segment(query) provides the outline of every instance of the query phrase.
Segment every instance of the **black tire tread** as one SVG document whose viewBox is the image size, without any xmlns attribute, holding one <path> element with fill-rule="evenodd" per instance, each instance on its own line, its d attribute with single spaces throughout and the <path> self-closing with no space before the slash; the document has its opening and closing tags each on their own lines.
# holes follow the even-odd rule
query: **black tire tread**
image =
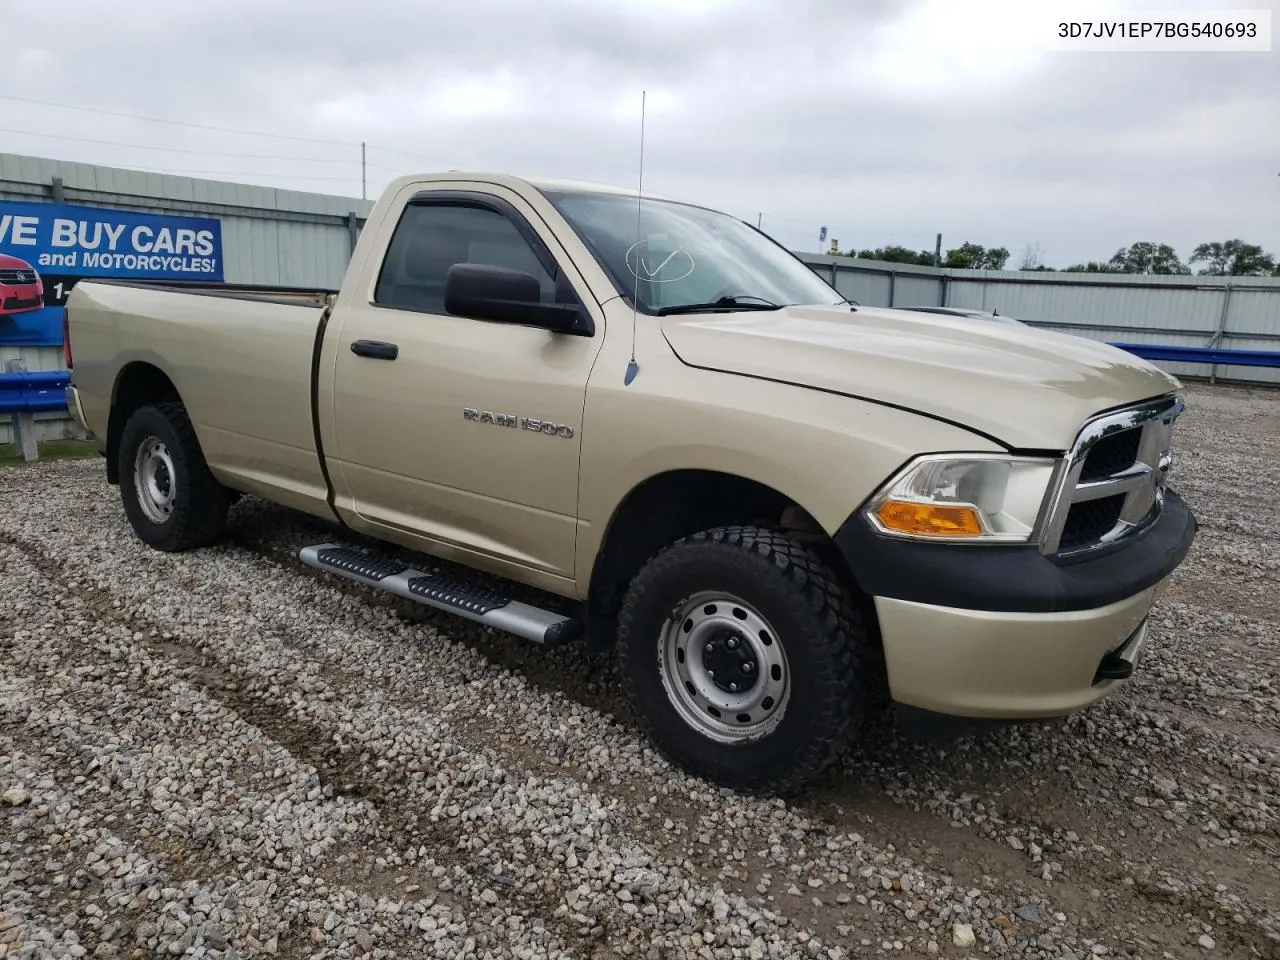
<svg viewBox="0 0 1280 960">
<path fill-rule="evenodd" d="M 665 576 L 667 564 L 677 561 L 683 551 L 709 546 L 739 550 L 769 560 L 785 584 L 791 585 L 824 627 L 819 643 L 818 657 L 834 665 L 825 697 L 816 704 L 820 726 L 832 734 L 823 740 L 812 740 L 795 753 L 787 770 L 757 777 L 738 775 L 730 782 L 713 778 L 713 782 L 750 792 L 791 794 L 820 776 L 846 748 L 874 698 L 875 673 L 864 620 L 843 583 L 814 552 L 775 529 L 749 525 L 731 525 L 709 529 L 676 540 L 656 553 L 631 583 L 618 620 L 619 665 L 624 677 L 629 676 L 632 646 L 628 641 L 636 626 L 630 598 L 650 588 Z M 646 711 L 634 700 L 629 684 L 626 693 L 644 733 L 654 742 L 656 731 Z"/>
<path fill-rule="evenodd" d="M 146 541 L 152 546 L 166 552 L 181 552 L 211 545 L 220 539 L 225 529 L 228 511 L 232 500 L 231 492 L 216 480 L 209 468 L 201 449 L 189 416 L 181 402 L 169 401 L 138 409 L 134 415 L 149 409 L 155 412 L 174 433 L 183 466 L 186 472 L 186 507 L 176 511 L 165 526 L 163 535 Z M 132 475 L 132 451 L 121 446 L 121 475 Z M 130 509 L 136 511 L 138 507 L 134 504 Z"/>
</svg>

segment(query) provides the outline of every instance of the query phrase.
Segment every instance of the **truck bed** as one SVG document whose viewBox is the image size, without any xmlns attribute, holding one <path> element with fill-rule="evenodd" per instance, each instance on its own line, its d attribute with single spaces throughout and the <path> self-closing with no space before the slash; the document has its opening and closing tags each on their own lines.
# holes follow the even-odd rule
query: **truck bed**
<svg viewBox="0 0 1280 960">
<path fill-rule="evenodd" d="M 75 360 L 75 376 L 86 416 L 95 432 L 104 435 L 117 371 L 125 382 L 131 363 L 159 368 L 182 396 L 214 475 L 227 485 L 312 512 L 324 507 L 327 490 L 316 450 L 312 382 L 321 317 L 333 291 L 264 286 L 100 280 L 81 280 L 73 289 L 67 308 Z"/>
</svg>

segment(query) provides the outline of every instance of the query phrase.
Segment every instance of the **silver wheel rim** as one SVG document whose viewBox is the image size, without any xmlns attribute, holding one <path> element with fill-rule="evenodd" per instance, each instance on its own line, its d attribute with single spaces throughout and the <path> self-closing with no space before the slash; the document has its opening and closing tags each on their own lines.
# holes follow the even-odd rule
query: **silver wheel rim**
<svg viewBox="0 0 1280 960">
<path fill-rule="evenodd" d="M 135 459 L 134 474 L 134 484 L 139 505 L 148 519 L 157 524 L 164 524 L 172 514 L 175 497 L 175 472 L 172 458 L 165 444 L 154 436 L 148 436 L 139 446 Z"/>
<path fill-rule="evenodd" d="M 673 612 L 661 631 L 659 656 L 660 672 L 666 693 L 684 721 L 700 733 L 718 742 L 735 743 L 757 739 L 771 733 L 782 720 L 790 697 L 791 677 L 781 639 L 761 614 L 739 598 L 720 592 L 701 592 L 686 599 Z"/>
</svg>

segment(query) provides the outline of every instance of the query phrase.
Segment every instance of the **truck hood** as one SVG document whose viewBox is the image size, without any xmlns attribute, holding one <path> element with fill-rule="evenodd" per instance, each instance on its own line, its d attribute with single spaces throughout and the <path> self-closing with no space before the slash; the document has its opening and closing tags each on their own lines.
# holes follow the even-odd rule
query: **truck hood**
<svg viewBox="0 0 1280 960">
<path fill-rule="evenodd" d="M 1018 449 L 1067 450 L 1085 421 L 1101 411 L 1163 395 L 1181 387 L 1178 381 L 1148 362 L 1099 341 L 1019 325 L 893 309 L 805 306 L 766 312 L 667 317 L 663 324 L 664 335 L 677 356 L 689 366 L 810 387 L 900 407 L 953 422 Z"/>
</svg>

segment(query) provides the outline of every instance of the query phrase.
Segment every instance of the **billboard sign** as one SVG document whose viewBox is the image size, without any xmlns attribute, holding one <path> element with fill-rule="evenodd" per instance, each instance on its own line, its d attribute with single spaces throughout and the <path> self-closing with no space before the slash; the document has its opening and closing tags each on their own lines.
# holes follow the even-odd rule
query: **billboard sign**
<svg viewBox="0 0 1280 960">
<path fill-rule="evenodd" d="M 218 219 L 185 217 L 86 206 L 0 200 L 0 344 L 61 345 L 62 308 L 75 281 L 85 278 L 223 282 L 224 278 L 221 227 Z"/>
</svg>

